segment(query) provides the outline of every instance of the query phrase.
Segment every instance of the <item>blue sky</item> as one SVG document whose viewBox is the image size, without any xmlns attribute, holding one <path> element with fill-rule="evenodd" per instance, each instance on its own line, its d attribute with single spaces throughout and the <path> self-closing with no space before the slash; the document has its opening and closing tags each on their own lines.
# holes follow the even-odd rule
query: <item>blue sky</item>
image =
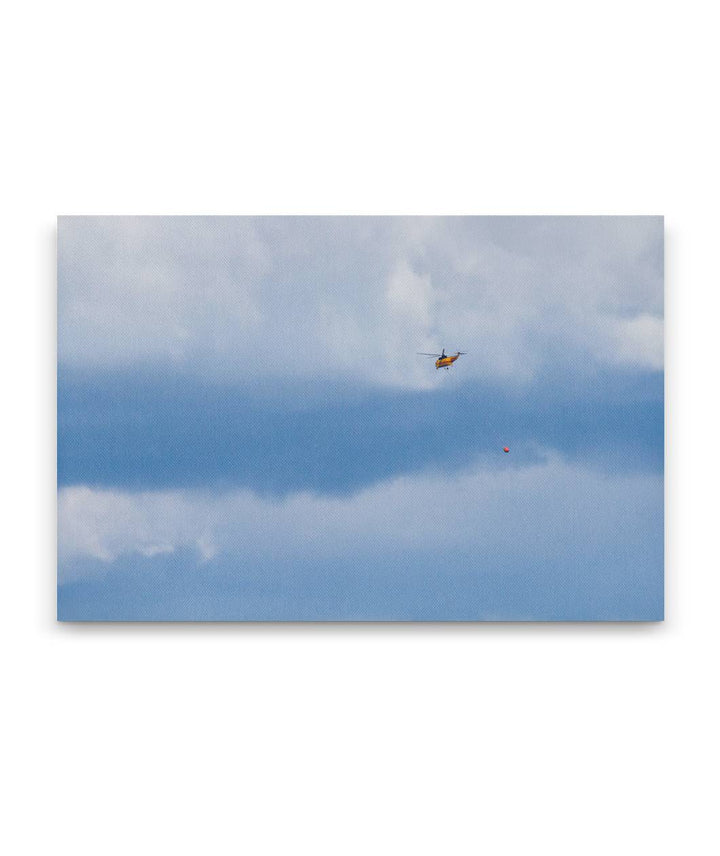
<svg viewBox="0 0 720 856">
<path fill-rule="evenodd" d="M 59 617 L 67 619 L 248 619 L 643 620 L 663 617 L 663 227 L 661 218 L 60 218 L 58 229 L 59 373 L 58 377 Z M 467 350 L 449 373 L 415 351 Z"/>
</svg>

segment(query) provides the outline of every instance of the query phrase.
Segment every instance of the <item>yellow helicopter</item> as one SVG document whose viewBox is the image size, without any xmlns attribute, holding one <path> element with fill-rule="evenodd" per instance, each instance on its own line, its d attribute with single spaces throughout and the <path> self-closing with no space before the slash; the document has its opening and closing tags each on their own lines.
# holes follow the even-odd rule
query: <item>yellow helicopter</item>
<svg viewBox="0 0 720 856">
<path fill-rule="evenodd" d="M 458 352 L 454 355 L 445 355 L 445 349 L 443 348 L 441 354 L 434 353 L 416 352 L 420 355 L 431 356 L 437 358 L 435 363 L 436 369 L 445 368 L 447 371 L 453 363 L 458 359 L 460 355 L 466 354 L 467 352 Z"/>
</svg>

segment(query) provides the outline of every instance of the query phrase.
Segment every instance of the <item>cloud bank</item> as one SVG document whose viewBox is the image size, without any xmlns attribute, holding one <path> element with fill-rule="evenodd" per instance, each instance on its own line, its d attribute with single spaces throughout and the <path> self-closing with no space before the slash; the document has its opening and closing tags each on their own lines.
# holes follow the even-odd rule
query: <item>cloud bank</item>
<svg viewBox="0 0 720 856">
<path fill-rule="evenodd" d="M 242 576 L 243 567 L 272 560 L 354 558 L 360 561 L 391 561 L 398 555 L 446 550 L 476 551 L 478 556 L 511 558 L 528 563 L 557 556 L 583 555 L 588 545 L 611 541 L 639 543 L 652 532 L 662 513 L 662 477 L 656 474 L 604 475 L 591 469 L 570 465 L 553 454 L 537 465 L 498 472 L 476 464 L 456 477 L 435 473 L 398 477 L 344 498 L 302 492 L 274 501 L 245 490 L 211 494 L 201 490 L 127 492 L 75 486 L 59 490 L 59 553 L 63 582 L 76 575 L 75 558 L 97 559 L 96 571 L 131 553 L 149 557 L 190 548 L 195 551 L 198 566 L 221 554 L 232 555 Z"/>
<path fill-rule="evenodd" d="M 405 388 L 431 388 L 441 381 L 414 352 L 459 349 L 473 353 L 463 366 L 467 377 L 504 379 L 523 384 L 556 365 L 626 366 L 642 370 L 662 368 L 662 218 L 645 217 L 593 218 L 340 218 L 330 217 L 202 218 L 65 217 L 59 219 L 59 358 L 62 366 L 100 370 L 143 366 L 194 372 L 206 378 L 237 380 L 257 371 L 270 378 L 323 377 Z"/>
</svg>

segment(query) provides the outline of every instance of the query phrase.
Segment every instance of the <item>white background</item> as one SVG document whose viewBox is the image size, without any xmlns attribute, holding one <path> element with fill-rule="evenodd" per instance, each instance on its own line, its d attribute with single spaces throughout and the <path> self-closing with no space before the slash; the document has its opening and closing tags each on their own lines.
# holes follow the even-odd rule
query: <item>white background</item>
<svg viewBox="0 0 720 856">
<path fill-rule="evenodd" d="M 718 410 L 718 231 L 717 30 L 707 3 L 279 3 L 146 3 L 26 3 L 4 11 L 2 32 L 2 205 L 4 533 L 2 649 L 2 850 L 11 854 L 384 853 L 616 854 L 717 852 L 717 630 L 720 613 L 717 558 Z M 55 550 L 55 331 L 54 216 L 59 213 L 662 213 L 666 215 L 667 479 L 667 621 L 648 626 L 61 626 L 54 622 Z"/>
</svg>

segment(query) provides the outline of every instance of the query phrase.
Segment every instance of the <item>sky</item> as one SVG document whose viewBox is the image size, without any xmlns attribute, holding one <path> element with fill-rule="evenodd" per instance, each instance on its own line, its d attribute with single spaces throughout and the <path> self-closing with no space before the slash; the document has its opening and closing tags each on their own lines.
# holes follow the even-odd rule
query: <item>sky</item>
<svg viewBox="0 0 720 856">
<path fill-rule="evenodd" d="M 58 220 L 58 617 L 75 620 L 659 620 L 663 613 L 663 223 L 657 217 L 63 217 Z M 467 351 L 447 373 L 417 351 Z"/>
</svg>

